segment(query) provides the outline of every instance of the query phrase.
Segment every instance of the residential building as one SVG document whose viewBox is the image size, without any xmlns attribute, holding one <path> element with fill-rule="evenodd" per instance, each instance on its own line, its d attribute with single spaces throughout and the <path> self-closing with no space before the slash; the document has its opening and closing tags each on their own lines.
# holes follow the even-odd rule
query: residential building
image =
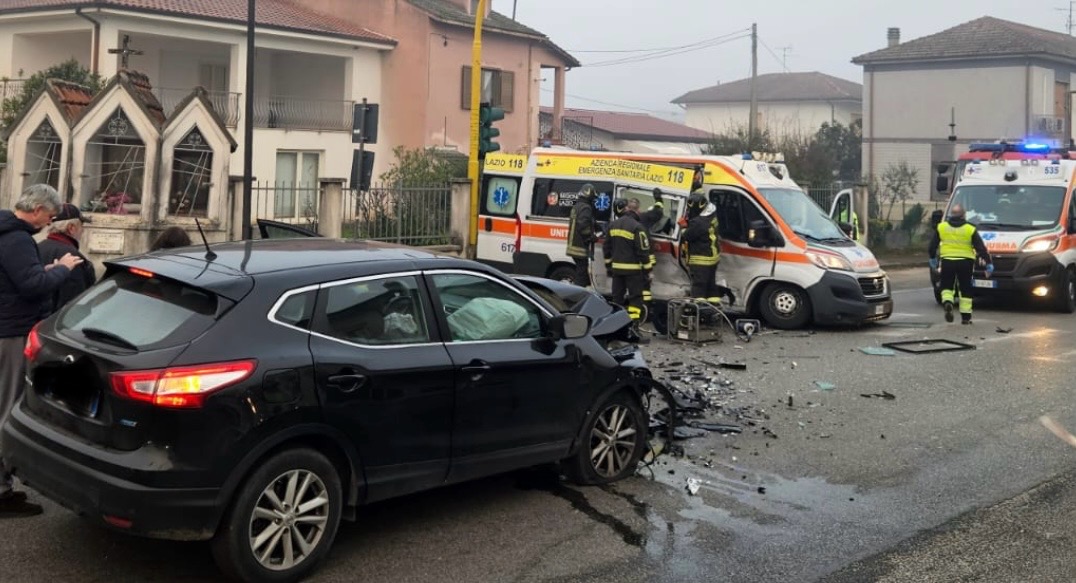
<svg viewBox="0 0 1076 583">
<path fill-rule="evenodd" d="M 303 0 L 303 6 L 329 14 L 358 14 L 366 25 L 397 40 L 397 46 L 383 57 L 383 91 L 390 99 L 393 112 L 384 118 L 383 127 L 394 144 L 410 147 L 437 146 L 468 154 L 470 142 L 470 77 L 476 0 Z M 578 61 L 543 34 L 494 11 L 488 10 L 483 21 L 482 55 L 483 67 L 481 100 L 505 109 L 505 119 L 496 124 L 501 133 L 498 141 L 504 151 L 525 152 L 539 143 L 539 114 L 541 79 L 546 74 L 554 79 L 553 98 L 555 113 L 564 109 L 565 73 L 569 68 L 581 66 Z"/>
<path fill-rule="evenodd" d="M 642 113 L 632 113 L 577 109 L 565 109 L 559 132 L 554 132 L 555 125 L 553 108 L 544 106 L 541 110 L 541 135 L 561 134 L 560 144 L 577 149 L 669 154 L 701 154 L 712 140 L 712 134 L 688 126 Z"/>
<path fill-rule="evenodd" d="M 865 108 L 863 135 L 863 174 L 880 176 L 888 166 L 904 161 L 918 170 L 920 180 L 917 198 L 925 200 L 933 196 L 934 170 L 940 162 L 950 161 L 971 142 L 1033 138 L 1067 143 L 1071 136 L 1071 89 L 1076 81 L 1076 37 L 991 17 L 982 17 L 922 38 L 901 43 L 899 28 L 889 28 L 886 48 L 855 57 L 851 62 L 864 66 Z"/>
<path fill-rule="evenodd" d="M 789 72 L 757 75 L 755 82 L 758 127 L 774 136 L 793 135 L 813 135 L 823 123 L 838 123 L 847 126 L 862 117 L 862 86 L 857 83 L 818 72 Z M 751 79 L 748 78 L 691 91 L 671 101 L 685 109 L 685 125 L 708 132 L 719 134 L 747 128 L 750 120 L 751 94 Z"/>
</svg>

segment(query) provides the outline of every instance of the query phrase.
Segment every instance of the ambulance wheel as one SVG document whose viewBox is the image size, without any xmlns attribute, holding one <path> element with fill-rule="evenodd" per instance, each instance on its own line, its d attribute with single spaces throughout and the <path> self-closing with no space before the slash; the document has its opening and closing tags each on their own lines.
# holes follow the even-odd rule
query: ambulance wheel
<svg viewBox="0 0 1076 583">
<path fill-rule="evenodd" d="M 782 283 L 771 283 L 763 290 L 759 305 L 762 317 L 770 327 L 777 329 L 796 329 L 804 327 L 811 319 L 811 305 L 806 293 L 801 289 L 793 285 Z"/>
<path fill-rule="evenodd" d="M 574 283 L 576 271 L 574 266 L 559 265 L 561 266 L 554 267 L 548 274 L 547 279 L 567 283 Z"/>
<path fill-rule="evenodd" d="M 1057 307 L 1059 311 L 1070 314 L 1076 312 L 1076 268 L 1070 267 L 1065 270 L 1061 278 Z"/>
</svg>

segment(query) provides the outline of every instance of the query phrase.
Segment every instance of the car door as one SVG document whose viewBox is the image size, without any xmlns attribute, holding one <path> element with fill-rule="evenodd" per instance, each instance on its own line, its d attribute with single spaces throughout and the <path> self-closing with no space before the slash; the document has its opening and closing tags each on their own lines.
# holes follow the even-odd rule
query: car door
<svg viewBox="0 0 1076 583">
<path fill-rule="evenodd" d="M 265 219 L 258 219 L 256 222 L 261 239 L 307 238 L 308 237 L 321 237 L 321 235 L 315 231 L 294 225 L 277 221 Z"/>
<path fill-rule="evenodd" d="M 852 196 L 853 192 L 851 189 L 845 189 L 838 192 L 835 196 L 830 206 L 829 215 L 834 221 L 840 222 L 851 223 Z M 842 216 L 848 217 L 843 219 Z"/>
<path fill-rule="evenodd" d="M 738 308 L 746 308 L 747 294 L 756 280 L 772 277 L 776 256 L 776 247 L 755 248 L 750 245 L 748 239 L 753 224 L 763 220 L 769 227 L 773 224 L 753 200 L 743 192 L 731 189 L 714 189 L 709 191 L 709 199 L 715 205 L 718 219 L 721 254 L 717 275 L 718 284 L 728 289 L 734 297 L 733 305 Z"/>
<path fill-rule="evenodd" d="M 490 274 L 460 270 L 426 272 L 448 353 L 456 370 L 456 406 L 453 424 L 451 482 L 559 459 L 566 455 L 582 416 L 587 378 L 575 340 L 554 341 L 546 337 L 548 321 L 553 315 L 549 310 L 510 284 Z"/>
<path fill-rule="evenodd" d="M 416 272 L 358 278 L 324 284 L 319 292 L 311 342 L 317 387 L 326 421 L 351 438 L 360 454 L 368 486 L 368 501 L 435 487 L 445 481 L 449 464 L 454 394 L 454 365 L 438 335 L 422 277 Z"/>
</svg>

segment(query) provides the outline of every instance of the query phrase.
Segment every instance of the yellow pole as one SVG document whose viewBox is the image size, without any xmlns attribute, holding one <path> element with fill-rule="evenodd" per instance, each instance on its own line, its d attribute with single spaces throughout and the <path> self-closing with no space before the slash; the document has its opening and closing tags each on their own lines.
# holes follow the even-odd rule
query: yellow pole
<svg viewBox="0 0 1076 583">
<path fill-rule="evenodd" d="M 471 258 L 475 258 L 477 242 L 480 178 L 479 155 L 479 112 L 481 97 L 482 62 L 481 55 L 482 45 L 481 40 L 484 17 L 488 0 L 479 0 L 475 15 L 474 38 L 473 42 L 472 57 L 470 139 L 470 149 L 468 167 L 468 174 L 471 184 L 469 243 L 469 250 Z"/>
</svg>

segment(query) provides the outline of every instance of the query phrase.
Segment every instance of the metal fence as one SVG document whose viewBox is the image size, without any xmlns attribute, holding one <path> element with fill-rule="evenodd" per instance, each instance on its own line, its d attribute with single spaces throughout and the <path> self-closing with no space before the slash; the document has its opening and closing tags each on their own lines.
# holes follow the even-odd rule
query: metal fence
<svg viewBox="0 0 1076 583">
<path fill-rule="evenodd" d="M 422 187 L 389 186 L 381 185 L 366 192 L 347 190 L 344 195 L 344 214 L 343 237 L 387 241 L 416 246 L 451 244 L 451 187 L 446 184 Z"/>
<path fill-rule="evenodd" d="M 254 105 L 254 123 L 257 127 L 270 128 L 315 130 L 334 130 L 343 131 L 352 129 L 354 101 L 323 100 L 289 97 L 270 97 L 268 98 L 256 98 Z"/>
<path fill-rule="evenodd" d="M 26 82 L 24 79 L 0 79 L 0 101 L 16 97 L 20 95 Z"/>
<path fill-rule="evenodd" d="M 302 184 L 262 182 L 255 185 L 252 190 L 251 204 L 252 220 L 269 219 L 317 230 L 318 213 L 321 194 L 320 188 Z"/>
<path fill-rule="evenodd" d="M 240 93 L 219 91 L 207 91 L 207 98 L 215 111 L 228 127 L 236 127 L 239 116 L 239 105 Z M 182 100 L 189 96 L 192 91 L 191 89 L 161 88 L 154 88 L 154 92 L 160 101 L 166 116 L 171 116 L 176 106 L 180 104 Z"/>
</svg>

